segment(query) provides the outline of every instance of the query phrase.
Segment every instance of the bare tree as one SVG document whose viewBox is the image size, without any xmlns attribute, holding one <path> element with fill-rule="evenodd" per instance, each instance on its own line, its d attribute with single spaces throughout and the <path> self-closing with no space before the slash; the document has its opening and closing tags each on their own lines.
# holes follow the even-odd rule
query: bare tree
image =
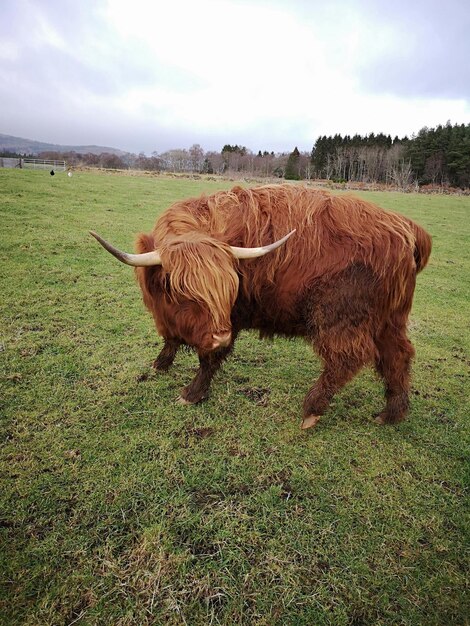
<svg viewBox="0 0 470 626">
<path fill-rule="evenodd" d="M 412 182 L 413 178 L 412 166 L 410 161 L 406 161 L 402 158 L 400 162 L 392 168 L 392 179 L 400 190 L 406 190 Z"/>
<path fill-rule="evenodd" d="M 405 149 L 403 145 L 399 143 L 395 143 L 387 152 L 385 157 L 384 166 L 384 182 L 388 184 L 395 182 L 395 177 L 397 169 L 399 169 L 400 163 L 403 160 L 404 156 Z"/>
<path fill-rule="evenodd" d="M 313 166 L 311 162 L 311 156 L 309 152 L 301 152 L 299 159 L 299 175 L 300 179 L 305 179 L 310 180 L 313 175 Z"/>
<path fill-rule="evenodd" d="M 440 182 L 442 185 L 442 175 L 444 168 L 444 157 L 442 151 L 436 152 L 426 159 L 424 173 L 425 178 L 431 180 L 432 184 L 435 184 L 438 178 L 440 177 Z"/>
<path fill-rule="evenodd" d="M 335 169 L 335 160 L 332 154 L 328 154 L 327 156 L 327 160 L 325 170 L 326 177 L 329 181 L 331 179 L 334 173 Z"/>
<path fill-rule="evenodd" d="M 203 169 L 204 159 L 204 151 L 199 144 L 193 144 L 189 149 L 189 160 L 191 171 L 200 173 Z"/>
<path fill-rule="evenodd" d="M 225 169 L 225 162 L 223 157 L 220 152 L 211 151 L 206 153 L 206 157 L 207 167 L 209 173 L 219 174 L 219 175 L 223 173 Z"/>
<path fill-rule="evenodd" d="M 175 173 L 178 172 L 184 172 L 190 170 L 190 160 L 188 151 L 184 149 L 173 149 L 165 152 L 160 155 L 161 160 L 164 164 L 164 168 Z"/>
</svg>

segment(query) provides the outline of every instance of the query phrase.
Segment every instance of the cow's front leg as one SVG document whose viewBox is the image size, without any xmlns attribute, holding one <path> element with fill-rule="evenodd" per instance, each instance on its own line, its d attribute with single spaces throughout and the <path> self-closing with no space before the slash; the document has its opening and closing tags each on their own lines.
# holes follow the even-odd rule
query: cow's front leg
<svg viewBox="0 0 470 626">
<path fill-rule="evenodd" d="M 168 339 L 164 339 L 164 345 L 156 360 L 153 362 L 152 367 L 159 371 L 167 371 L 172 365 L 178 350 L 182 342 L 176 340 Z"/>
<path fill-rule="evenodd" d="M 180 404 L 193 404 L 202 401 L 207 397 L 212 379 L 215 374 L 222 364 L 225 359 L 232 350 L 233 343 L 228 347 L 223 348 L 206 356 L 199 356 L 199 367 L 195 376 L 189 385 L 183 389 L 178 400 Z"/>
</svg>

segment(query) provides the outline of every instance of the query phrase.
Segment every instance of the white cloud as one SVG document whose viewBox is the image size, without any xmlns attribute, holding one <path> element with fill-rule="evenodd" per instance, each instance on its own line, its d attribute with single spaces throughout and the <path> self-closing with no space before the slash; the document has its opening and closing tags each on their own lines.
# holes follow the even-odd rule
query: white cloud
<svg viewBox="0 0 470 626">
<path fill-rule="evenodd" d="M 10 62 L 15 61 L 19 58 L 20 53 L 20 49 L 18 45 L 14 41 L 6 39 L 2 39 L 4 40 L 0 40 L 0 61 L 6 61 Z"/>
</svg>

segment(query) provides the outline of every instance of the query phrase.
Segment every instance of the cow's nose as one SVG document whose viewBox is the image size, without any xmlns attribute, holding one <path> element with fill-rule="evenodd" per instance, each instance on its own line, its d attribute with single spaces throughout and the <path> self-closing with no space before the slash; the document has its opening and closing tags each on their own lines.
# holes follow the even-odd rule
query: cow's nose
<svg viewBox="0 0 470 626">
<path fill-rule="evenodd" d="M 230 346 L 231 338 L 231 333 L 229 330 L 228 332 L 217 334 L 212 334 L 213 340 L 212 348 L 215 349 L 226 347 Z"/>
</svg>

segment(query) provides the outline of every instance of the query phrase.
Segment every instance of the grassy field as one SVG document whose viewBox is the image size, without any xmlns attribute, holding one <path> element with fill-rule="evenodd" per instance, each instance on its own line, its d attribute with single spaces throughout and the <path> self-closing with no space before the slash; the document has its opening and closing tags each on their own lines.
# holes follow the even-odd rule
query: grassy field
<svg viewBox="0 0 470 626">
<path fill-rule="evenodd" d="M 228 182 L 76 173 L 71 179 L 63 174 L 0 170 L 1 258 L 1 467 L 0 520 L 2 581 L 0 623 L 7 625 L 233 625 L 433 625 L 468 624 L 468 549 L 469 355 L 470 197 L 366 193 L 364 197 L 416 219 L 433 234 L 434 248 L 429 267 L 420 275 L 409 330 L 418 353 L 414 363 L 412 406 L 408 420 L 396 427 L 380 427 L 372 419 L 383 407 L 383 388 L 372 372 L 365 370 L 337 396 L 328 415 L 311 432 L 299 430 L 302 397 L 320 370 L 319 361 L 302 341 L 259 342 L 254 334 L 243 333 L 233 356 L 215 380 L 208 402 L 187 408 L 174 403 L 180 388 L 189 382 L 197 362 L 194 355 L 181 353 L 169 374 L 156 374 L 149 366 L 161 343 L 144 308 L 131 269 L 109 257 L 86 232 L 93 228 L 120 247 L 132 250 L 135 233 L 151 228 L 158 213 L 176 199 L 233 185 Z"/>
</svg>

